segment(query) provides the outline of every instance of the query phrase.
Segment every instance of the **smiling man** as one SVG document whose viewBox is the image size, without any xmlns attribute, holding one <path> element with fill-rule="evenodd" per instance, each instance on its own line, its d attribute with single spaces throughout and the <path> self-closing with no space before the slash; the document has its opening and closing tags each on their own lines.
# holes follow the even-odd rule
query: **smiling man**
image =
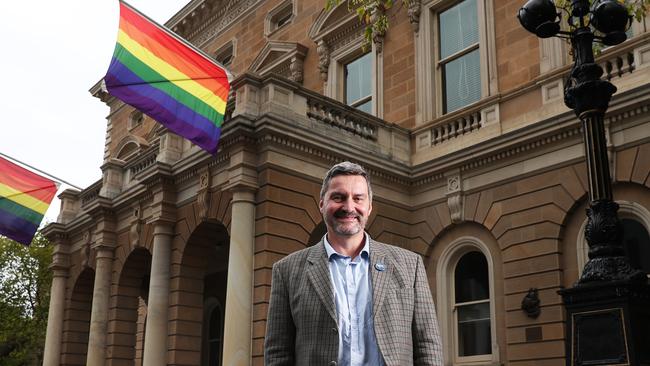
<svg viewBox="0 0 650 366">
<path fill-rule="evenodd" d="M 325 176 L 321 190 L 319 206 L 328 232 L 318 244 L 292 254 L 273 265 L 271 294 L 268 314 L 264 356 L 266 365 L 442 365 L 442 350 L 434 306 L 423 263 L 419 255 L 403 249 L 374 241 L 364 230 L 372 208 L 372 190 L 367 173 L 360 165 L 344 161 L 332 167 Z"/>
</svg>

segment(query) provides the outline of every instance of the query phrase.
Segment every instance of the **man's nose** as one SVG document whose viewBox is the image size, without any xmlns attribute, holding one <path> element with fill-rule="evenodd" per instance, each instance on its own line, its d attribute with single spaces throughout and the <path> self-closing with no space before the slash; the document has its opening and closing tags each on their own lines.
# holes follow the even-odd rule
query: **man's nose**
<svg viewBox="0 0 650 366">
<path fill-rule="evenodd" d="M 354 210 L 354 200 L 350 197 L 348 197 L 343 203 L 343 209 L 349 212 L 353 212 Z"/>
</svg>

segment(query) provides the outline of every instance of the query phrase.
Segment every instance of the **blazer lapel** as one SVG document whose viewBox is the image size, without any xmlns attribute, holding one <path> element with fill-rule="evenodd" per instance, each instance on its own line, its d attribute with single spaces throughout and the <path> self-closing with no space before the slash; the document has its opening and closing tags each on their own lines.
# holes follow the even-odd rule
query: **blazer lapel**
<svg viewBox="0 0 650 366">
<path fill-rule="evenodd" d="M 379 311 L 382 305 L 387 292 L 388 284 L 393 272 L 394 268 L 384 248 L 371 239 L 370 242 L 370 249 L 371 267 L 369 270 L 371 271 L 373 308 L 373 319 Z"/>
<path fill-rule="evenodd" d="M 307 275 L 313 287 L 324 306 L 326 310 L 334 320 L 338 323 L 335 310 L 334 293 L 329 270 L 329 264 L 323 241 L 322 240 L 311 249 L 307 259 L 309 263 L 307 270 Z"/>
</svg>

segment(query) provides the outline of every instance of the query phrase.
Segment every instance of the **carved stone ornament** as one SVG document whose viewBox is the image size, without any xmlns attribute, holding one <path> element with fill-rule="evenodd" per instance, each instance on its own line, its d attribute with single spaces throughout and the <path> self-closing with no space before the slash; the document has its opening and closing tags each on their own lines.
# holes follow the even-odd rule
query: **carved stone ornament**
<svg viewBox="0 0 650 366">
<path fill-rule="evenodd" d="M 463 193 L 461 187 L 461 179 L 460 175 L 456 174 L 447 178 L 448 185 L 447 188 L 447 203 L 450 213 L 451 221 L 456 224 L 464 221 L 463 213 L 464 209 L 464 198 Z"/>
<path fill-rule="evenodd" d="M 410 0 L 407 13 L 414 32 L 418 34 L 419 28 L 421 9 L 421 0 Z"/>
<path fill-rule="evenodd" d="M 537 288 L 530 288 L 527 293 L 522 300 L 521 305 L 521 309 L 525 312 L 528 317 L 532 318 L 536 318 L 540 315 L 541 311 L 540 305 L 540 301 Z"/>
<path fill-rule="evenodd" d="M 372 39 L 376 49 L 377 54 L 383 52 L 383 46 L 385 34 L 385 30 L 383 31 L 377 31 L 373 26 L 372 35 Z M 372 10 L 371 15 L 371 24 L 375 24 L 380 16 L 384 15 L 385 11 L 383 7 L 377 6 Z"/>
<path fill-rule="evenodd" d="M 298 58 L 294 56 L 291 60 L 290 67 L 290 79 L 295 82 L 300 83 L 304 82 L 303 81 L 303 63 L 304 65 L 303 59 Z"/>
<path fill-rule="evenodd" d="M 328 73 L 330 61 L 330 52 L 329 47 L 324 40 L 320 40 L 317 47 L 317 51 L 319 58 L 318 68 L 319 68 L 322 81 L 326 82 L 328 78 Z"/>
<path fill-rule="evenodd" d="M 276 74 L 296 82 L 301 83 L 303 79 L 303 62 L 308 51 L 307 47 L 299 43 L 270 40 L 260 51 L 250 66 L 250 71 L 262 76 L 269 74 Z"/>
<path fill-rule="evenodd" d="M 143 220 L 141 219 L 142 211 L 139 205 L 136 207 L 134 207 L 133 212 L 132 222 L 129 229 L 129 240 L 132 247 L 138 247 L 142 245 L 140 238 L 141 230 L 142 232 Z"/>
<path fill-rule="evenodd" d="M 576 285 L 594 282 L 623 280 L 632 281 L 641 281 L 646 280 L 646 276 L 642 271 L 632 268 L 624 252 L 621 242 L 622 233 L 621 224 L 616 214 L 619 207 L 617 203 L 610 200 L 594 201 L 587 210 L 588 221 L 585 230 L 585 237 L 589 247 L 588 255 L 589 259 L 585 266 L 581 277 Z"/>
<path fill-rule="evenodd" d="M 198 216 L 201 221 L 205 220 L 208 218 L 211 200 L 211 195 L 209 190 L 210 182 L 210 175 L 208 170 L 204 170 L 206 171 L 201 172 L 199 178 L 199 188 L 197 194 L 197 200 Z"/>
<path fill-rule="evenodd" d="M 90 258 L 91 240 L 92 236 L 90 230 L 84 232 L 82 238 L 82 239 L 84 243 L 81 249 L 81 266 L 84 268 L 89 268 L 90 266 Z"/>
</svg>

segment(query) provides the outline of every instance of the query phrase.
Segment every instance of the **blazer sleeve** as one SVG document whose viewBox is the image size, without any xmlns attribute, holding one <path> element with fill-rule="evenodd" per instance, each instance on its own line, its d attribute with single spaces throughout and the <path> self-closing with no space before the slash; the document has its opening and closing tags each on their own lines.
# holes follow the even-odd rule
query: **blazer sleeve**
<svg viewBox="0 0 650 366">
<path fill-rule="evenodd" d="M 264 355 L 265 365 L 269 366 L 284 365 L 294 365 L 295 337 L 295 327 L 291 313 L 287 284 L 284 279 L 278 262 L 273 267 L 270 300 L 267 319 Z"/>
<path fill-rule="evenodd" d="M 423 262 L 421 257 L 417 255 L 417 261 L 415 278 L 414 301 L 414 311 L 412 327 L 412 334 L 414 365 L 443 366 L 443 361 L 442 346 L 435 309 Z"/>
</svg>

